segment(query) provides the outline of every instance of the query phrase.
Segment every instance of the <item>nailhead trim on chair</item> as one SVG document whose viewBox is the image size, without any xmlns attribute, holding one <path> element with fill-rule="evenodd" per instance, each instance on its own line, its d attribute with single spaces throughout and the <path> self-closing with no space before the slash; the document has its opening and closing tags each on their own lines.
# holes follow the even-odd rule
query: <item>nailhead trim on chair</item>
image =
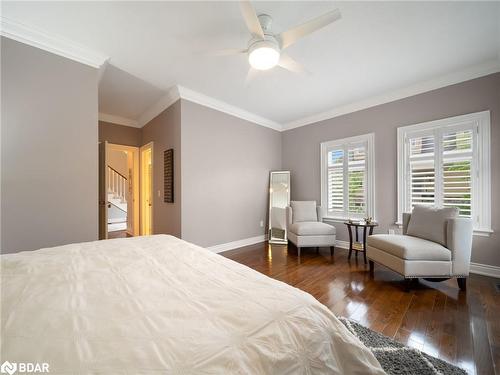
<svg viewBox="0 0 500 375">
<path fill-rule="evenodd" d="M 457 275 L 447 275 L 435 276 L 437 275 L 429 276 L 420 276 L 416 275 L 406 276 L 388 266 L 381 264 L 380 265 L 393 271 L 407 279 L 420 278 L 442 278 L 461 277 L 468 277 L 469 275 L 470 274 L 464 275 L 461 274 Z M 379 264 L 379 263 L 369 258 L 367 259 L 375 263 Z"/>
</svg>

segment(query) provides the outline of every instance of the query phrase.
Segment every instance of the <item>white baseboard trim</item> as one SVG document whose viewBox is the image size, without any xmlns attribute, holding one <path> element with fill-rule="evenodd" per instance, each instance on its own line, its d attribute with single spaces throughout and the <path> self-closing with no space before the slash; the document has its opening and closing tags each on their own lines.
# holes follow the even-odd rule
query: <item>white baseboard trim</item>
<svg viewBox="0 0 500 375">
<path fill-rule="evenodd" d="M 248 238 L 227 243 L 207 247 L 207 249 L 213 252 L 218 253 L 238 248 L 251 245 L 258 243 L 264 242 L 266 239 L 265 235 L 260 235 L 254 237 Z"/>
<path fill-rule="evenodd" d="M 488 265 L 484 264 L 474 263 L 471 262 L 470 267 L 470 272 L 476 274 L 493 277 L 496 278 L 500 278 L 500 267 Z"/>
</svg>

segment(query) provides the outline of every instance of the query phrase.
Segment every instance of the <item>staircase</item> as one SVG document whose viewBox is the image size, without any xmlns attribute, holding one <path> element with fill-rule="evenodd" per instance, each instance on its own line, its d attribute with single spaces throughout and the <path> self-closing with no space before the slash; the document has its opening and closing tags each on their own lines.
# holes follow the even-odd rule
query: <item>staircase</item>
<svg viewBox="0 0 500 375">
<path fill-rule="evenodd" d="M 127 182 L 127 178 L 111 167 L 107 166 L 108 182 L 107 190 L 108 206 L 108 232 L 112 231 L 127 230 L 127 190 L 128 186 Z"/>
</svg>

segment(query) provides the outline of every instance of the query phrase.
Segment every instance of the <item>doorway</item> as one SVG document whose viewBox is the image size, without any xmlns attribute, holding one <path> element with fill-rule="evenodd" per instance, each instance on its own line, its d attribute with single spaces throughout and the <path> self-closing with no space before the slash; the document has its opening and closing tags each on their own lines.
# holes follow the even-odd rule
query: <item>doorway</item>
<svg viewBox="0 0 500 375">
<path fill-rule="evenodd" d="M 99 239 L 127 237 L 139 235 L 139 148 L 135 147 L 101 142 L 99 147 Z"/>
<path fill-rule="evenodd" d="M 149 235 L 153 234 L 153 160 L 153 141 L 140 148 L 141 178 L 140 177 L 141 185 L 141 232 L 140 230 L 141 235 Z"/>
</svg>

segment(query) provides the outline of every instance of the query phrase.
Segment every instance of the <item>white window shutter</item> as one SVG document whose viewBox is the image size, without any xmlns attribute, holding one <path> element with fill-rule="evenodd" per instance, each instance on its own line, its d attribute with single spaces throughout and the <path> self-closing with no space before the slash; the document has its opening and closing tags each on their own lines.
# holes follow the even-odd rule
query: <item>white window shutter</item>
<svg viewBox="0 0 500 375">
<path fill-rule="evenodd" d="M 443 160 L 443 206 L 448 207 L 458 207 L 460 210 L 460 216 L 467 217 L 472 217 L 472 172 L 473 150 L 473 132 L 470 128 L 469 130 L 459 131 L 444 133 L 442 138 Z"/>
<path fill-rule="evenodd" d="M 320 143 L 321 155 L 321 203 L 326 209 L 326 219 L 345 220 L 349 218 L 361 218 L 369 215 L 375 217 L 374 198 L 374 133 Z"/>
<path fill-rule="evenodd" d="M 343 192 L 344 188 L 344 153 L 343 149 L 336 149 L 328 152 L 327 177 L 328 189 L 327 187 L 328 201 L 328 212 L 336 212 L 343 213 L 344 209 L 344 196 Z"/>
<path fill-rule="evenodd" d="M 398 128 L 398 217 L 401 221 L 403 211 L 411 210 L 416 204 L 431 205 L 439 207 L 459 207 L 459 216 L 473 219 L 475 234 L 488 236 L 492 232 L 491 223 L 491 173 L 490 150 L 490 111 L 485 111 Z"/>
<path fill-rule="evenodd" d="M 348 193 L 348 212 L 349 216 L 354 215 L 366 215 L 366 146 L 360 146 L 350 147 L 348 150 L 348 187 L 347 185 Z"/>
<path fill-rule="evenodd" d="M 431 206 L 435 205 L 435 186 L 436 180 L 434 156 L 435 156 L 435 137 L 431 134 L 423 136 L 413 137 L 409 139 L 409 152 L 410 192 L 409 196 L 411 210 L 416 205 L 426 205 Z"/>
</svg>

